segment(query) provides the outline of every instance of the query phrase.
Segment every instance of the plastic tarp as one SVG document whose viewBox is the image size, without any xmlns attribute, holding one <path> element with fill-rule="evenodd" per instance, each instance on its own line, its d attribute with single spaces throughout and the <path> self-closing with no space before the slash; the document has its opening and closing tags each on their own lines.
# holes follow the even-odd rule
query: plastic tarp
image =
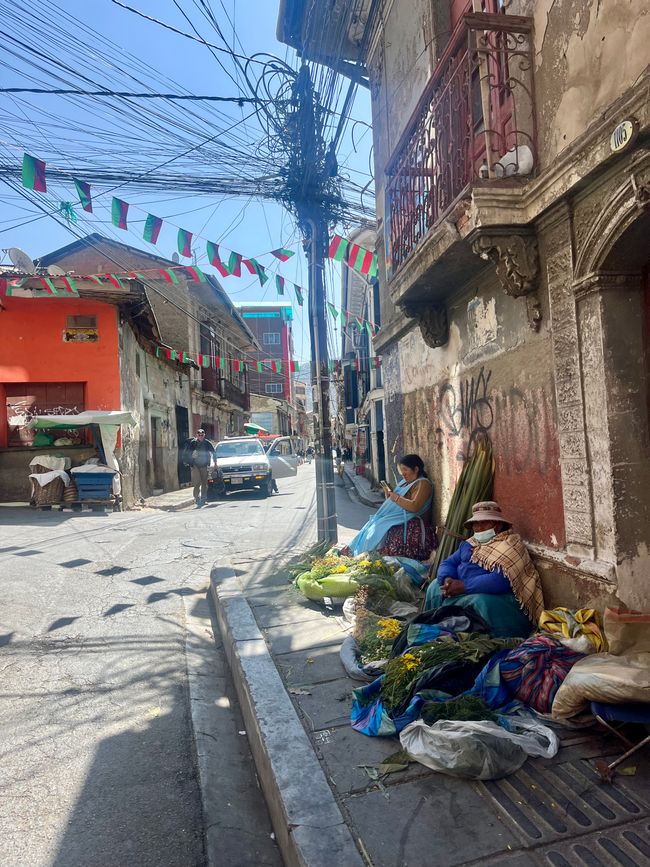
<svg viewBox="0 0 650 867">
<path fill-rule="evenodd" d="M 126 425 L 133 426 L 137 423 L 131 412 L 120 411 L 88 410 L 81 413 L 70 415 L 43 415 L 35 416 L 28 422 L 27 427 L 39 429 L 61 428 L 67 429 L 86 426 L 92 424 L 103 426 L 108 425 Z"/>
</svg>

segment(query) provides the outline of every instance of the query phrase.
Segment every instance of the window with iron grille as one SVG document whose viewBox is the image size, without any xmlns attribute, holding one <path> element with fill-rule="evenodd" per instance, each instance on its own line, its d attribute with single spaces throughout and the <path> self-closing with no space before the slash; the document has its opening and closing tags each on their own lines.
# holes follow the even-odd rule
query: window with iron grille
<svg viewBox="0 0 650 867">
<path fill-rule="evenodd" d="M 270 394 L 279 394 L 283 392 L 283 387 L 281 383 L 265 383 L 265 393 Z"/>
<path fill-rule="evenodd" d="M 280 333 L 276 332 L 264 332 L 263 335 L 263 344 L 268 345 L 279 345 L 281 342 Z"/>
</svg>

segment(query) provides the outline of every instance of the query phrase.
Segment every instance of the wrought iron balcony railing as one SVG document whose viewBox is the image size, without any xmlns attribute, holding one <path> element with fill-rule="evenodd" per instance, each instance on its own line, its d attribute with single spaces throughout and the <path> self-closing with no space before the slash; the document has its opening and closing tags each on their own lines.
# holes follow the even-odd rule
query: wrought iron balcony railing
<svg viewBox="0 0 650 867">
<path fill-rule="evenodd" d="M 389 278 L 398 271 L 432 229 L 443 219 L 474 182 L 495 180 L 506 177 L 524 177 L 534 173 L 537 164 L 533 72 L 532 19 L 504 14 L 472 13 L 464 16 L 434 72 L 387 169 L 386 208 L 386 253 Z"/>
</svg>

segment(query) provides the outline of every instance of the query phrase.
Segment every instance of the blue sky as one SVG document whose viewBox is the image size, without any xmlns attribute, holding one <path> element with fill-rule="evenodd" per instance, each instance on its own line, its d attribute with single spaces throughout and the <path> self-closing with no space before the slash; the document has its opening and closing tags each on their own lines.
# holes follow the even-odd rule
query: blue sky
<svg viewBox="0 0 650 867">
<path fill-rule="evenodd" d="M 0 0 L 0 12 L 13 10 L 4 23 L 16 41 L 9 45 L 18 54 L 5 58 L 1 77 L 5 86 L 70 87 L 54 77 L 71 78 L 56 62 L 109 88 L 132 92 L 145 89 L 169 92 L 238 96 L 238 74 L 230 57 L 215 52 L 226 68 L 222 69 L 209 49 L 140 18 L 107 0 L 32 0 Z M 175 157 L 219 132 L 219 128 L 237 124 L 237 144 L 249 157 L 228 169 L 234 178 L 240 170 L 260 176 L 256 165 L 259 128 L 255 118 L 241 122 L 252 108 L 210 103 L 177 103 L 173 124 L 167 115 L 169 102 L 143 99 L 129 116 L 118 100 L 33 94 L 16 95 L 0 94 L 1 159 L 4 164 L 19 164 L 24 150 L 83 179 L 83 166 L 149 169 L 169 160 L 166 170 L 193 176 L 211 170 L 209 154 Z M 144 192 L 122 187 L 115 194 L 131 203 L 130 230 L 124 233 L 110 225 L 110 192 L 94 184 L 95 213 L 87 216 L 77 205 L 77 231 L 98 232 L 169 258 L 176 247 L 177 226 L 194 233 L 198 264 L 206 267 L 205 240 L 210 239 L 249 257 L 260 256 L 260 260 L 289 281 L 307 286 L 307 267 L 292 219 L 279 205 L 254 199 L 192 195 L 175 190 Z M 239 53 L 269 52 L 296 66 L 295 52 L 276 41 L 277 0 L 210 0 L 214 16 L 231 46 Z M 34 258 L 74 240 L 72 233 L 0 182 L 0 247 L 19 246 Z M 360 90 L 351 115 L 362 122 L 349 128 L 339 150 L 339 162 L 359 186 L 368 183 L 371 137 L 368 93 Z M 189 33 L 193 24 L 206 41 L 220 44 L 212 23 L 202 16 L 202 0 L 125 0 L 129 5 Z M 234 300 L 272 300 L 277 296 L 272 278 L 264 288 L 248 278 L 228 278 L 222 283 Z M 53 212 L 61 201 L 77 202 L 72 183 L 50 183 L 41 203 Z M 294 326 L 297 358 L 309 358 L 306 309 L 297 308 Z M 142 225 L 149 210 L 167 221 L 155 248 L 142 241 Z M 45 54 L 42 72 L 35 72 L 31 57 L 20 50 L 20 42 L 29 42 Z M 283 266 L 267 253 L 281 245 L 296 249 L 296 255 Z M 335 305 L 339 303 L 338 269 L 328 268 L 329 294 Z M 49 38 L 43 41 L 29 15 L 38 15 Z M 96 89 L 74 78 L 73 85 Z M 214 146 L 220 148 L 220 133 Z"/>
</svg>

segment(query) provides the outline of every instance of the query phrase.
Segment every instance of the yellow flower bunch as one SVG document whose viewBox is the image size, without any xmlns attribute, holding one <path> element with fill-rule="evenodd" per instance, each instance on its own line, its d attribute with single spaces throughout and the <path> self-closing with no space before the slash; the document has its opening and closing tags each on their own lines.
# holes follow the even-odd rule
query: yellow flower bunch
<svg viewBox="0 0 650 867">
<path fill-rule="evenodd" d="M 346 572 L 348 568 L 344 565 L 340 565 L 335 569 L 333 574 L 342 574 Z"/>
<path fill-rule="evenodd" d="M 410 653 L 405 653 L 402 657 L 403 665 L 407 671 L 412 671 L 416 669 L 420 666 L 420 658 L 414 654 Z"/>
<path fill-rule="evenodd" d="M 366 559 L 359 561 L 359 566 L 366 568 L 370 567 L 372 564 L 370 560 Z"/>
<path fill-rule="evenodd" d="M 377 623 L 378 628 L 377 631 L 377 635 L 379 639 L 390 641 L 394 640 L 401 633 L 401 626 L 398 620 L 392 619 L 380 619 Z"/>
</svg>

